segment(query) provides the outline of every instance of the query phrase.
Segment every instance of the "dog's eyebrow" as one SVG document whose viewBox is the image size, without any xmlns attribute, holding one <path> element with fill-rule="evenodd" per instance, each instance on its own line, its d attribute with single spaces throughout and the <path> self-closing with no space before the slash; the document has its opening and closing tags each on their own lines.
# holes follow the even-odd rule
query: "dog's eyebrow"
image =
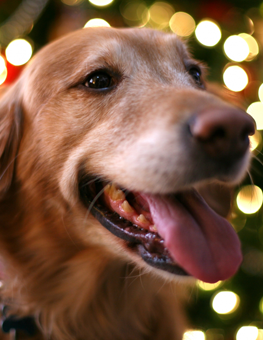
<svg viewBox="0 0 263 340">
<path fill-rule="evenodd" d="M 119 60 L 119 56 L 121 53 L 121 46 L 117 42 L 112 39 L 106 46 L 104 44 L 100 46 L 96 46 L 96 50 L 89 52 L 85 61 L 85 71 L 84 71 L 86 75 L 94 71 L 104 69 L 109 70 L 115 73 L 120 74 L 123 72 L 122 68 L 122 64 Z M 82 75 L 83 77 L 83 70 Z"/>
</svg>

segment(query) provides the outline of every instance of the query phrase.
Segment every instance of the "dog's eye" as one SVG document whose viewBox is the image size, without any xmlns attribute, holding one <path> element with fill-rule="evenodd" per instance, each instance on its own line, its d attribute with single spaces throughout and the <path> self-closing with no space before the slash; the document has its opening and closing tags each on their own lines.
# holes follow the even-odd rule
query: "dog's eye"
<svg viewBox="0 0 263 340">
<path fill-rule="evenodd" d="M 189 73 L 195 81 L 197 85 L 201 86 L 202 85 L 201 74 L 201 70 L 199 68 L 195 67 L 191 67 L 189 70 Z"/>
<path fill-rule="evenodd" d="M 109 75 L 105 72 L 97 72 L 88 77 L 86 83 L 85 81 L 85 86 L 95 89 L 104 89 L 109 88 L 112 84 L 112 79 L 110 75 Z"/>
</svg>

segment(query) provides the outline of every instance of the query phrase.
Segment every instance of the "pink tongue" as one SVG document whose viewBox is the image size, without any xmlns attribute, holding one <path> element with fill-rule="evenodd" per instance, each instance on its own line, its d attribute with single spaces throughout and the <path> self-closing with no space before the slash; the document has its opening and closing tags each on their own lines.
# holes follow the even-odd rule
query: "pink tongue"
<svg viewBox="0 0 263 340">
<path fill-rule="evenodd" d="M 193 190 L 180 195 L 180 201 L 166 196 L 143 194 L 143 198 L 148 202 L 152 217 L 160 235 L 164 239 L 165 244 L 174 260 L 190 274 L 203 281 L 211 283 L 227 279 L 236 273 L 242 260 L 242 256 L 238 237 L 229 222 L 214 212 L 206 203 L 198 193 Z"/>
</svg>

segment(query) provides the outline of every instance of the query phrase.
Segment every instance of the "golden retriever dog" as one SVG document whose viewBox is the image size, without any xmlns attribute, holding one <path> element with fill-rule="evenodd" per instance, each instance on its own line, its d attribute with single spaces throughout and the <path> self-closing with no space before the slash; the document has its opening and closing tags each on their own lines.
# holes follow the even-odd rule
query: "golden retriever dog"
<svg viewBox="0 0 263 340">
<path fill-rule="evenodd" d="M 33 317 L 38 328 L 35 339 L 70 340 L 176 340 L 181 339 L 185 323 L 179 284 L 173 283 L 180 277 L 194 277 L 207 282 L 227 279 L 236 272 L 242 259 L 239 240 L 230 224 L 209 206 L 195 188 L 213 182 L 234 184 L 245 176 L 250 160 L 248 136 L 254 133 L 254 121 L 246 113 L 207 91 L 203 78 L 203 67 L 190 56 L 185 45 L 176 35 L 145 29 L 88 28 L 73 33 L 46 46 L 32 59 L 17 82 L 4 91 L 0 103 L 0 272 L 2 282 L 1 297 L 7 316 Z M 27 333 L 18 330 L 17 339 L 28 339 Z"/>
</svg>

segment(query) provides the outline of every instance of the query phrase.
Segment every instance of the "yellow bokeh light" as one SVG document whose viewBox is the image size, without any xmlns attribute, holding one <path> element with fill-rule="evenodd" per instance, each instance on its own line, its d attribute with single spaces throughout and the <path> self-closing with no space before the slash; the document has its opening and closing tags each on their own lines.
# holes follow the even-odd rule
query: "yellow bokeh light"
<svg viewBox="0 0 263 340">
<path fill-rule="evenodd" d="M 256 123 L 257 130 L 263 130 L 263 103 L 258 101 L 251 104 L 247 109 L 247 113 L 248 113 L 252 116 Z"/>
<path fill-rule="evenodd" d="M 242 326 L 237 332 L 236 336 L 236 340 L 257 340 L 259 332 L 257 327 L 253 326 Z"/>
<path fill-rule="evenodd" d="M 196 26 L 195 21 L 192 16 L 187 13 L 183 12 L 178 12 L 174 14 L 170 20 L 169 25 L 172 31 L 178 35 L 181 36 L 186 37 L 191 35 L 194 31 Z"/>
<path fill-rule="evenodd" d="M 3 84 L 7 77 L 7 69 L 5 61 L 3 57 L 1 55 L 0 57 L 0 85 Z"/>
<path fill-rule="evenodd" d="M 261 84 L 258 91 L 258 95 L 261 102 L 263 103 L 263 84 Z"/>
<path fill-rule="evenodd" d="M 215 23 L 209 20 L 204 20 L 199 23 L 196 28 L 195 33 L 197 40 L 203 45 L 209 47 L 215 46 L 220 40 L 222 35 L 220 27 Z"/>
<path fill-rule="evenodd" d="M 149 11 L 151 22 L 153 22 L 154 25 L 157 25 L 157 27 L 162 28 L 168 27 L 169 23 L 170 20 L 175 11 L 173 7 L 168 3 L 164 2 L 156 2 L 150 7 Z"/>
<path fill-rule="evenodd" d="M 251 61 L 252 60 L 258 55 L 259 51 L 259 47 L 257 42 L 255 38 L 250 35 L 246 33 L 242 33 L 238 35 L 244 39 L 247 43 L 249 47 L 249 54 L 247 58 L 246 59 L 247 61 Z"/>
<path fill-rule="evenodd" d="M 235 92 L 239 92 L 241 91 L 247 86 L 248 82 L 248 76 L 244 69 L 239 66 L 235 65 L 227 67 L 223 74 L 223 79 L 225 84 L 231 91 Z"/>
<path fill-rule="evenodd" d="M 263 200 L 263 196 L 262 191 L 258 186 L 252 185 L 245 185 L 239 192 L 236 199 L 237 205 L 240 211 L 241 211 L 246 214 L 251 214 L 255 213 L 261 208 Z"/>
<path fill-rule="evenodd" d="M 33 51 L 33 49 L 31 45 L 27 40 L 23 39 L 15 39 L 8 45 L 5 52 L 7 61 L 15 66 L 19 66 L 24 64 L 28 62 L 30 59 L 32 55 Z"/>
<path fill-rule="evenodd" d="M 150 18 L 150 14 L 148 9 L 145 3 L 144 2 L 136 1 L 131 2 L 131 1 L 127 3 L 124 4 L 126 5 L 120 5 L 120 10 L 125 22 L 130 26 L 141 26 L 139 27 L 145 26 L 148 22 Z"/>
<path fill-rule="evenodd" d="M 4 59 L 1 55 L 0 57 L 0 75 L 6 68 L 6 64 Z"/>
<path fill-rule="evenodd" d="M 262 297 L 259 304 L 259 309 L 262 314 L 263 314 L 263 297 Z"/>
<path fill-rule="evenodd" d="M 84 28 L 91 27 L 110 27 L 110 24 L 106 21 L 103 19 L 97 18 L 95 18 L 90 20 L 85 24 Z"/>
<path fill-rule="evenodd" d="M 115 0 L 89 0 L 89 2 L 96 6 L 101 7 L 107 6 L 113 2 Z"/>
<path fill-rule="evenodd" d="M 205 333 L 201 331 L 197 330 L 188 330 L 190 331 L 186 331 L 183 336 L 183 340 L 205 340 Z"/>
<path fill-rule="evenodd" d="M 240 300 L 238 296 L 234 293 L 230 291 L 221 291 L 214 296 L 212 302 L 212 307 L 216 313 L 221 314 L 227 314 L 232 313 L 238 308 Z"/>
<path fill-rule="evenodd" d="M 218 282 L 212 284 L 208 283 L 198 280 L 197 283 L 198 287 L 205 291 L 211 291 L 217 288 L 221 285 L 222 281 L 218 281 Z"/>
<path fill-rule="evenodd" d="M 69 6 L 73 6 L 78 5 L 84 1 L 85 0 L 61 0 L 62 2 L 63 3 Z"/>
<path fill-rule="evenodd" d="M 249 135 L 250 143 L 250 150 L 253 151 L 257 148 L 260 143 L 261 145 L 262 139 L 262 137 L 260 132 L 256 131 L 254 135 L 250 136 Z"/>
<path fill-rule="evenodd" d="M 242 37 L 235 35 L 234 35 L 227 38 L 224 44 L 224 51 L 227 57 L 232 60 L 235 61 L 240 62 L 244 60 L 248 57 L 249 53 L 249 47 L 247 42 Z"/>
</svg>

